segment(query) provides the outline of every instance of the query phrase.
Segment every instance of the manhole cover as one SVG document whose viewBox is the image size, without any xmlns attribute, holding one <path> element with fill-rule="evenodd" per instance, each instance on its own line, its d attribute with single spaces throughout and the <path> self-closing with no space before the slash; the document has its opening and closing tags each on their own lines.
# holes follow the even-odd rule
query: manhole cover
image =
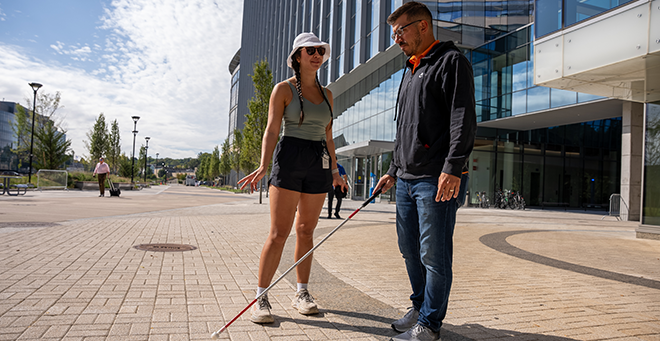
<svg viewBox="0 0 660 341">
<path fill-rule="evenodd" d="M 49 227 L 58 226 L 60 225 L 56 223 L 44 222 L 10 222 L 8 223 L 4 222 L 0 222 L 0 228 L 32 228 Z"/>
<path fill-rule="evenodd" d="M 133 247 L 139 250 L 147 251 L 168 252 L 177 252 L 188 251 L 197 249 L 198 248 L 192 245 L 182 244 L 141 244 Z"/>
</svg>

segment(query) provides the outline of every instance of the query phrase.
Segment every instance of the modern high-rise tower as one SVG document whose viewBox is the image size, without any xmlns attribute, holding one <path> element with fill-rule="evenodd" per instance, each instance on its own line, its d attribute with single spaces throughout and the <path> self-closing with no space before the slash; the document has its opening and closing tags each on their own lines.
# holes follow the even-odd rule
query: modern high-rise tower
<svg viewBox="0 0 660 341">
<path fill-rule="evenodd" d="M 477 103 L 478 135 L 470 161 L 469 203 L 477 203 L 477 193 L 486 192 L 488 196 L 501 189 L 520 191 L 530 206 L 606 210 L 612 194 L 621 194 L 623 218 L 642 222 L 638 236 L 653 238 L 660 235 L 660 174 L 660 102 L 658 80 L 660 37 L 660 1 L 639 0 L 604 3 L 592 0 L 480 1 L 423 1 L 433 13 L 435 37 L 442 41 L 453 40 L 473 64 Z M 242 129 L 249 99 L 254 93 L 250 76 L 255 62 L 267 59 L 277 83 L 292 75 L 285 62 L 295 36 L 302 32 L 312 32 L 331 45 L 331 57 L 320 69 L 319 78 L 333 93 L 335 119 L 333 129 L 339 162 L 347 169 L 351 183 L 351 198 L 364 199 L 376 180 L 388 169 L 395 136 L 394 105 L 406 58 L 390 37 L 392 28 L 386 24 L 386 17 L 404 1 L 398 0 L 245 0 L 239 74 L 233 69 L 238 90 L 232 129 Z M 387 194 L 380 199 L 395 200 L 394 196 Z"/>
</svg>

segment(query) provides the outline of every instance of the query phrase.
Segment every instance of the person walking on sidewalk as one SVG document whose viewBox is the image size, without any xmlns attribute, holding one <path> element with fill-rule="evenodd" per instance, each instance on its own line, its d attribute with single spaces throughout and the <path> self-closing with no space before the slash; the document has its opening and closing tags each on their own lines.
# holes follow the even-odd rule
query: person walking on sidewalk
<svg viewBox="0 0 660 341">
<path fill-rule="evenodd" d="M 331 188 L 328 192 L 328 219 L 331 219 L 332 213 L 333 197 L 337 199 L 337 203 L 335 209 L 335 216 L 337 219 L 341 219 L 339 213 L 341 208 L 342 200 L 346 196 L 346 192 L 345 192 L 343 187 L 338 186 Z M 342 165 L 337 162 L 337 167 L 339 171 L 339 175 L 341 176 L 345 183 L 348 183 L 347 175 Z"/>
<path fill-rule="evenodd" d="M 417 2 L 407 2 L 392 13 L 387 21 L 392 27 L 394 40 L 408 57 L 397 100 L 398 118 L 395 113 L 397 128 L 393 158 L 387 174 L 381 177 L 374 190 L 381 188 L 386 191 L 396 183 L 396 221 L 399 249 L 403 256 L 412 290 L 410 298 L 413 306 L 404 317 L 392 323 L 392 328 L 401 333 L 390 340 L 426 341 L 439 340 L 439 331 L 446 314 L 452 279 L 453 234 L 457 210 L 464 200 L 467 183 L 466 163 L 473 147 L 476 130 L 476 120 L 473 75 L 469 61 L 451 41 L 441 42 L 434 39 L 431 13 L 425 5 Z"/>
<path fill-rule="evenodd" d="M 105 160 L 101 157 L 94 170 L 93 175 L 93 176 L 97 176 L 98 174 L 98 181 L 100 193 L 99 197 L 104 197 L 105 185 L 106 176 L 108 176 L 110 171 L 109 168 L 108 164 L 103 161 Z"/>
<path fill-rule="evenodd" d="M 260 181 L 266 174 L 273 155 L 274 159 L 269 185 L 271 224 L 269 234 L 261 252 L 258 276 L 257 296 L 261 294 L 270 284 L 279 264 L 284 246 L 295 220 L 296 237 L 295 256 L 296 261 L 306 254 L 313 246 L 313 233 L 324 204 L 326 194 L 333 186 L 347 188 L 337 169 L 334 143 L 332 137 L 332 93 L 321 85 L 316 74 L 320 67 L 330 57 L 330 45 L 319 40 L 313 33 L 302 33 L 295 38 L 292 50 L 287 59 L 287 65 L 293 69 L 295 76 L 277 84 L 273 89 L 270 99 L 267 125 L 263 138 L 260 165 L 256 170 L 239 181 L 242 189 L 249 185 L 252 191 L 257 190 Z M 296 268 L 297 290 L 292 305 L 303 315 L 318 314 L 318 308 L 308 290 L 312 257 L 308 257 Z M 263 295 L 254 306 L 250 320 L 255 323 L 273 323 L 268 295 Z M 283 120 L 284 124 L 282 138 L 277 142 Z"/>
</svg>

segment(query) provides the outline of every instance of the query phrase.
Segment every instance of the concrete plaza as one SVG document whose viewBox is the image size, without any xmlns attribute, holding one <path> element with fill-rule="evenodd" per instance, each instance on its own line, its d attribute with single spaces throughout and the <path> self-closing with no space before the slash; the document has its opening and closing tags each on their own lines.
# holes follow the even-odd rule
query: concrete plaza
<svg viewBox="0 0 660 341">
<path fill-rule="evenodd" d="M 74 191 L 29 192 L 19 197 L 0 196 L 0 340 L 206 340 L 247 305 L 255 296 L 259 255 L 270 225 L 268 200 L 258 204 L 258 194 L 234 194 L 211 189 L 173 185 L 156 187 L 133 192 L 122 192 L 121 197 L 98 197 L 98 192 Z M 600 213 L 530 210 L 521 211 L 461 208 L 455 232 L 454 279 L 449 309 L 441 334 L 443 340 L 660 340 L 660 241 L 634 238 L 637 223 L 617 221 Z M 290 274 L 269 293 L 275 319 L 274 324 L 261 326 L 251 323 L 247 312 L 219 337 L 226 340 L 387 340 L 396 333 L 388 325 L 408 310 L 410 290 L 403 262 L 396 244 L 394 204 L 374 203 L 362 210 L 315 252 L 310 289 L 322 312 L 314 316 L 302 316 L 289 305 L 295 289 L 295 274 Z M 180 252 L 139 251 L 134 245 L 168 243 L 194 245 L 196 250 Z M 317 242 L 342 221 L 337 219 L 320 219 L 316 234 Z M 293 236 L 285 250 L 277 277 L 293 263 Z M 344 201 L 342 216 L 348 216 L 362 202 Z"/>
</svg>

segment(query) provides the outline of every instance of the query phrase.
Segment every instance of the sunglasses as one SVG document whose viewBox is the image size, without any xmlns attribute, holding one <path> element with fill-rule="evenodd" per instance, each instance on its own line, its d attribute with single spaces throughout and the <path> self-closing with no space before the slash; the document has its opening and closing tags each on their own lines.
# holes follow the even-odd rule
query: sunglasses
<svg viewBox="0 0 660 341">
<path fill-rule="evenodd" d="M 324 56 L 324 55 L 326 51 L 325 47 L 321 47 L 306 47 L 304 48 L 308 55 L 313 56 L 318 50 L 319 55 Z"/>
</svg>

